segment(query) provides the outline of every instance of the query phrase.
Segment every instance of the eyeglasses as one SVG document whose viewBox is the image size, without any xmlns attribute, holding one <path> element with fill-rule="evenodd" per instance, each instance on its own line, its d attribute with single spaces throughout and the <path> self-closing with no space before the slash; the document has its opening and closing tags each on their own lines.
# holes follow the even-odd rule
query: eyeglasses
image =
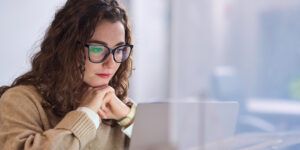
<svg viewBox="0 0 300 150">
<path fill-rule="evenodd" d="M 111 52 L 113 56 L 115 62 L 120 63 L 121 63 L 127 60 L 130 55 L 131 51 L 132 51 L 133 45 L 127 44 L 119 46 L 113 49 L 101 44 L 92 43 L 86 44 L 85 45 L 88 49 L 88 57 L 91 63 L 101 63 L 105 61 L 108 56 L 109 56 Z"/>
</svg>

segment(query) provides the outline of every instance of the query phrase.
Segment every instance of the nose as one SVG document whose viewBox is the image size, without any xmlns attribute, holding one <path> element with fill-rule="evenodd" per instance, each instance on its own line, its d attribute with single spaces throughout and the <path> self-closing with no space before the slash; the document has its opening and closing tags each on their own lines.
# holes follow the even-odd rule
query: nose
<svg viewBox="0 0 300 150">
<path fill-rule="evenodd" d="M 107 68 L 111 68 L 115 66 L 114 65 L 117 63 L 114 61 L 114 59 L 112 54 L 109 54 L 109 55 L 103 63 L 103 65 L 107 67 Z"/>
</svg>

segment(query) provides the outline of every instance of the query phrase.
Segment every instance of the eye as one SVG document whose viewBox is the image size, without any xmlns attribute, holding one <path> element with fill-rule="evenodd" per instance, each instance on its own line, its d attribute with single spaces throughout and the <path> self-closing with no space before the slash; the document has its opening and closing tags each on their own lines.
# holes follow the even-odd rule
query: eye
<svg viewBox="0 0 300 150">
<path fill-rule="evenodd" d="M 121 47 L 117 48 L 115 53 L 120 53 L 124 51 L 124 47 Z"/>
<path fill-rule="evenodd" d="M 95 53 L 100 53 L 104 51 L 104 47 L 102 46 L 90 46 L 89 49 L 90 52 Z"/>
</svg>

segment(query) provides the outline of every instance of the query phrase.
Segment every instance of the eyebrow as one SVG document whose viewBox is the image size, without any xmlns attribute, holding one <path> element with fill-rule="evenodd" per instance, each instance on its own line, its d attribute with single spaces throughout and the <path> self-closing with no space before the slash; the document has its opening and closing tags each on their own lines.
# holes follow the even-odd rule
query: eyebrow
<svg viewBox="0 0 300 150">
<path fill-rule="evenodd" d="M 94 43 L 101 44 L 107 46 L 109 45 L 105 42 L 103 41 L 94 40 L 91 40 L 87 43 Z M 116 46 L 124 45 L 126 43 L 124 42 L 120 42 L 115 45 Z"/>
</svg>

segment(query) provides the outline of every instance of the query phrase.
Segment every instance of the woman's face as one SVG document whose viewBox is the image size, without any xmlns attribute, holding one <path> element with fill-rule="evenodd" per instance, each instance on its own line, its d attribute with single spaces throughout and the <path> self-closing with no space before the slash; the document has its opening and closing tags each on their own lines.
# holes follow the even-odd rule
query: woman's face
<svg viewBox="0 0 300 150">
<path fill-rule="evenodd" d="M 84 81 L 86 83 L 92 87 L 96 87 L 100 86 L 107 85 L 118 69 L 120 65 L 120 63 L 116 63 L 114 60 L 112 53 L 101 63 L 93 63 L 89 60 L 88 56 L 88 52 L 99 52 L 99 49 L 96 49 L 92 50 L 85 47 L 85 57 L 86 55 L 85 62 Z M 110 48 L 114 48 L 118 46 L 126 44 L 125 43 L 125 30 L 123 24 L 119 21 L 113 23 L 109 21 L 102 21 L 102 22 L 98 24 L 92 37 L 89 41 L 88 43 L 99 44 L 104 45 Z"/>
</svg>

